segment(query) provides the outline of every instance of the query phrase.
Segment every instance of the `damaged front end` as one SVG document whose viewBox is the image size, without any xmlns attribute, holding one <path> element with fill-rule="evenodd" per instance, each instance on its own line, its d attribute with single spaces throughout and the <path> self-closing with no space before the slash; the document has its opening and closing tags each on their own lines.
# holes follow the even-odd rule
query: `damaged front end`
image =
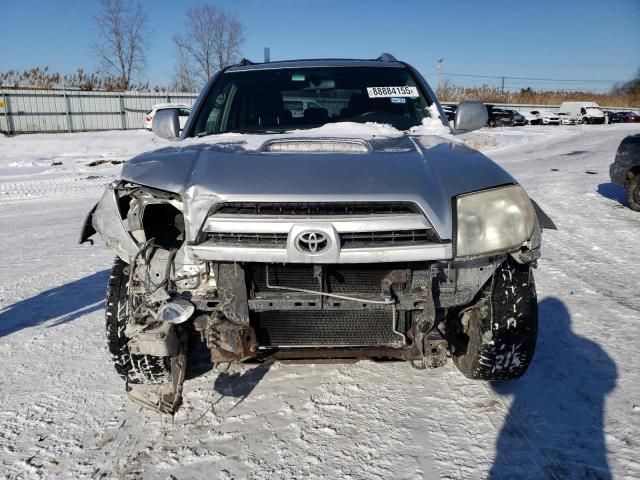
<svg viewBox="0 0 640 480">
<path fill-rule="evenodd" d="M 111 292 L 107 308 L 107 331 L 109 337 L 110 329 L 122 333 L 107 340 L 118 371 L 127 382 L 127 392 L 132 399 L 150 408 L 166 413 L 173 413 L 181 403 L 182 386 L 186 371 L 188 328 L 184 325 L 193 315 L 195 308 L 189 298 L 204 293 L 210 289 L 208 272 L 206 263 L 193 261 L 184 248 L 185 242 L 184 203 L 178 195 L 127 182 L 113 182 L 105 191 L 101 200 L 89 213 L 82 230 L 80 244 L 86 241 L 97 231 L 108 247 L 116 253 L 121 261 L 117 261 L 111 277 L 115 284 L 125 283 L 119 291 Z M 149 363 L 150 359 L 154 367 L 145 369 L 139 365 Z"/>
<path fill-rule="evenodd" d="M 539 256 L 540 229 L 538 216 L 532 217 L 533 235 L 519 249 L 455 259 L 451 240 L 441 240 L 425 215 L 412 202 L 256 203 L 211 203 L 196 226 L 189 215 L 188 197 L 125 181 L 112 183 L 89 215 L 82 230 L 81 243 L 97 232 L 118 256 L 111 279 L 124 285 L 107 299 L 107 331 L 118 331 L 118 339 L 108 338 L 117 371 L 127 382 L 127 392 L 133 400 L 159 412 L 173 414 L 181 403 L 189 346 L 198 341 L 206 346 L 213 365 L 247 360 L 392 358 L 410 361 L 419 368 L 443 366 L 449 356 L 448 317 L 461 315 L 508 257 L 521 264 L 534 263 Z"/>
</svg>

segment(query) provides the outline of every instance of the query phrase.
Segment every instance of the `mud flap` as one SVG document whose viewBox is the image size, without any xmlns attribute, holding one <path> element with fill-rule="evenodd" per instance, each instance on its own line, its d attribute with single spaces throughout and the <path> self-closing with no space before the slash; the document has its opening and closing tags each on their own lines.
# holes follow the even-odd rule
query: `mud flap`
<svg viewBox="0 0 640 480">
<path fill-rule="evenodd" d="M 540 228 L 544 229 L 557 230 L 555 223 L 553 221 L 542 209 L 535 201 L 531 199 L 531 202 L 537 215 Z"/>
<path fill-rule="evenodd" d="M 94 241 L 89 238 L 97 233 L 92 223 L 94 214 L 98 205 L 97 202 L 90 211 L 85 218 L 81 232 L 79 240 L 79 245 L 89 241 L 92 246 Z"/>
<path fill-rule="evenodd" d="M 126 390 L 128 397 L 133 401 L 148 409 L 164 414 L 174 415 L 182 403 L 183 384 L 185 379 L 187 363 L 187 335 L 183 332 L 179 338 L 179 350 L 176 356 L 171 357 L 171 379 L 167 382 L 157 385 L 131 384 L 127 383 Z"/>
</svg>

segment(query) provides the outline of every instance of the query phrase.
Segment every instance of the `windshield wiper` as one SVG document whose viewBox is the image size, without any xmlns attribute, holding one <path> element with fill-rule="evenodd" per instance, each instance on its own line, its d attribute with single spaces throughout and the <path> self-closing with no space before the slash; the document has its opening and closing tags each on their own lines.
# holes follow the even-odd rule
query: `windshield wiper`
<svg viewBox="0 0 640 480">
<path fill-rule="evenodd" d="M 279 130 L 233 130 L 221 132 L 202 132 L 197 135 L 198 139 L 199 138 L 212 135 L 218 135 L 226 133 L 252 134 L 272 134 L 283 133 L 289 130 L 286 129 Z"/>
</svg>

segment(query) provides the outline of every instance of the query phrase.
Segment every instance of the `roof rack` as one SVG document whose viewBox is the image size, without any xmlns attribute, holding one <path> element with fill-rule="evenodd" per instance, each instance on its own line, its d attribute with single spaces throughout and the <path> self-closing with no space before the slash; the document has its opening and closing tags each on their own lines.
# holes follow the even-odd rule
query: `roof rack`
<svg viewBox="0 0 640 480">
<path fill-rule="evenodd" d="M 392 63 L 393 62 L 398 62 L 398 60 L 392 55 L 388 53 L 383 53 L 377 58 L 368 60 L 358 59 L 332 58 L 299 59 L 283 60 L 278 60 L 277 63 L 290 63 L 310 61 L 324 61 L 328 60 L 343 61 L 376 61 Z M 259 65 L 263 65 L 264 63 L 257 62 L 253 62 L 246 58 L 242 58 L 240 61 L 232 66 L 242 66 Z"/>
<path fill-rule="evenodd" d="M 391 54 L 387 53 L 383 53 L 375 60 L 385 62 L 397 62 L 397 59 Z"/>
</svg>

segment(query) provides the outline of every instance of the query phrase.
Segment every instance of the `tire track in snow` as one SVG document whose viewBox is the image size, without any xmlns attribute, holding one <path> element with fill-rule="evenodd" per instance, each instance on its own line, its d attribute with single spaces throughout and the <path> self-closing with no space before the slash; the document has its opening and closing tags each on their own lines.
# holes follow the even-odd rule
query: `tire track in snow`
<svg viewBox="0 0 640 480">
<path fill-rule="evenodd" d="M 8 182 L 4 182 L 0 183 L 0 199 L 18 199 L 26 197 L 55 197 L 64 195 L 81 193 L 96 190 L 101 190 L 113 178 L 109 176 L 96 176 L 96 178 L 91 178 L 75 176 L 76 177 L 60 177 L 26 181 Z"/>
<path fill-rule="evenodd" d="M 152 448 L 148 441 L 152 431 L 146 428 L 150 418 L 150 413 L 141 408 L 135 409 L 128 406 L 124 415 L 115 429 L 108 430 L 102 434 L 102 438 L 99 440 L 96 455 L 105 459 L 99 462 L 91 477 L 92 480 L 103 480 L 111 478 L 115 475 L 126 478 L 130 474 L 136 472 L 134 459 L 143 448 Z"/>
</svg>

